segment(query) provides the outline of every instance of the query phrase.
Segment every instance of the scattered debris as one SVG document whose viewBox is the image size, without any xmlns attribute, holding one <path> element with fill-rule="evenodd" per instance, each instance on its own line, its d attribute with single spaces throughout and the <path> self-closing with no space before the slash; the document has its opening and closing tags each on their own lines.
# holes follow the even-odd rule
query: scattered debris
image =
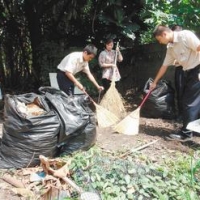
<svg viewBox="0 0 200 200">
<path fill-rule="evenodd" d="M 38 116 L 44 114 L 46 112 L 41 106 L 39 103 L 38 99 L 36 97 L 33 102 L 28 104 L 26 104 L 23 102 L 17 101 L 17 107 L 21 113 L 22 113 L 28 116 Z"/>
<path fill-rule="evenodd" d="M 11 191 L 15 194 L 20 196 L 24 198 L 27 198 L 31 200 L 36 200 L 61 199 L 67 197 L 72 197 L 77 198 L 78 194 L 74 188 L 65 181 L 65 177 L 70 176 L 69 167 L 71 160 L 68 160 L 66 163 L 62 160 L 58 158 L 54 159 L 49 159 L 41 155 L 40 156 L 41 166 L 37 166 L 33 168 L 23 168 L 15 171 L 15 176 L 11 170 L 11 172 L 7 171 L 2 177 L 5 182 L 14 187 L 5 186 L 5 188 Z M 21 177 L 21 180 L 18 178 L 15 177 Z"/>
</svg>

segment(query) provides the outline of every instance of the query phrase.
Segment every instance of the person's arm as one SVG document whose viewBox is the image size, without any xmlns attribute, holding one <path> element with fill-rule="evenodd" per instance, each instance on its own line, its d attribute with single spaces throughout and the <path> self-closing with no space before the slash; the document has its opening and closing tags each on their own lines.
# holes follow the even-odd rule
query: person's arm
<svg viewBox="0 0 200 200">
<path fill-rule="evenodd" d="M 114 64 L 109 64 L 103 63 L 101 66 L 105 68 L 109 68 L 117 66 Z"/>
<path fill-rule="evenodd" d="M 123 57 L 120 51 L 118 53 L 118 62 L 122 62 L 123 61 Z"/>
<path fill-rule="evenodd" d="M 117 54 L 117 60 L 118 62 L 122 62 L 123 61 L 123 57 L 120 51 L 119 47 L 116 48 Z"/>
<path fill-rule="evenodd" d="M 166 72 L 168 67 L 169 66 L 163 66 L 165 65 L 161 66 L 153 82 L 150 86 L 150 90 L 151 90 L 155 89 L 158 82 L 163 76 Z"/>
<path fill-rule="evenodd" d="M 86 73 L 89 79 L 96 87 L 99 91 L 105 90 L 104 89 L 104 88 L 98 84 L 94 77 L 91 73 L 92 72 L 88 72 Z"/>
<path fill-rule="evenodd" d="M 83 91 L 84 89 L 83 85 L 79 82 L 71 72 L 65 72 L 65 74 L 74 84 L 75 85 L 81 90 Z"/>
<path fill-rule="evenodd" d="M 200 51 L 200 44 L 197 48 L 197 51 Z"/>
</svg>

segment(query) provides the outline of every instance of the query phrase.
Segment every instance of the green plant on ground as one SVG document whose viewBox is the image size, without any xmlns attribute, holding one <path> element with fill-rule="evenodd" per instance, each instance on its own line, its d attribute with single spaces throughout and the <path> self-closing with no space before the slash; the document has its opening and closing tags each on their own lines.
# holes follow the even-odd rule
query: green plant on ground
<svg viewBox="0 0 200 200">
<path fill-rule="evenodd" d="M 121 159 L 120 156 L 112 154 L 112 155 L 102 152 L 98 147 L 94 147 L 86 152 L 80 152 L 73 155 L 73 160 L 71 164 L 70 169 L 73 173 L 72 177 L 76 183 L 83 187 L 85 191 L 95 191 L 99 193 L 103 200 L 131 200 L 135 199 L 140 200 L 144 199 L 148 200 L 198 200 L 200 192 L 200 183 L 198 179 L 198 172 L 200 168 L 200 160 L 199 156 L 186 155 L 178 154 L 174 160 L 170 159 L 166 160 L 162 163 L 151 163 L 146 157 L 148 163 L 146 166 L 142 160 L 139 164 L 137 158 L 142 157 L 140 153 L 128 156 L 126 159 Z M 194 164 L 191 165 L 191 159 Z M 133 161 L 137 160 L 137 164 Z M 64 157 L 66 160 L 68 157 Z"/>
</svg>

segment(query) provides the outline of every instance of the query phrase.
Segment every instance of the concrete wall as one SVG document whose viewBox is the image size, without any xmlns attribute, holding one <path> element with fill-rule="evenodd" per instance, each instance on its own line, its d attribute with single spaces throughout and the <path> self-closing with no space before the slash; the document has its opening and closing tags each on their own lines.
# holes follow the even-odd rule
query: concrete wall
<svg viewBox="0 0 200 200">
<path fill-rule="evenodd" d="M 124 58 L 123 62 L 119 64 L 119 67 L 122 77 L 120 85 L 121 85 L 120 90 L 124 91 L 130 89 L 140 90 L 143 89 L 146 82 L 150 77 L 154 78 L 156 74 L 163 62 L 165 55 L 166 51 L 166 47 L 167 46 L 156 43 L 155 44 L 151 44 L 139 46 L 136 46 L 132 49 L 127 49 L 123 51 L 122 51 Z M 174 67 L 172 66 L 170 67 L 169 67 L 167 72 L 163 79 L 172 81 L 171 82 L 174 87 Z"/>
</svg>

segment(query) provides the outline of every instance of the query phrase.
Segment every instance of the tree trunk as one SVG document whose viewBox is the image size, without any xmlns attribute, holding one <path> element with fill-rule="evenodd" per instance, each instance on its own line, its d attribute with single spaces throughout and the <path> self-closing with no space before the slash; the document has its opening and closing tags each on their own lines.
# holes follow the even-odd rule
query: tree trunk
<svg viewBox="0 0 200 200">
<path fill-rule="evenodd" d="M 40 66 L 38 61 L 37 50 L 41 42 L 41 35 L 42 37 L 41 28 L 40 19 L 40 15 L 38 11 L 37 5 L 33 2 L 36 2 L 31 0 L 26 0 L 25 3 L 25 13 L 26 19 L 27 17 L 29 31 L 30 35 L 30 39 L 32 51 L 32 70 L 36 85 L 34 86 L 39 87 L 40 85 L 40 74 L 41 66 Z"/>
</svg>

